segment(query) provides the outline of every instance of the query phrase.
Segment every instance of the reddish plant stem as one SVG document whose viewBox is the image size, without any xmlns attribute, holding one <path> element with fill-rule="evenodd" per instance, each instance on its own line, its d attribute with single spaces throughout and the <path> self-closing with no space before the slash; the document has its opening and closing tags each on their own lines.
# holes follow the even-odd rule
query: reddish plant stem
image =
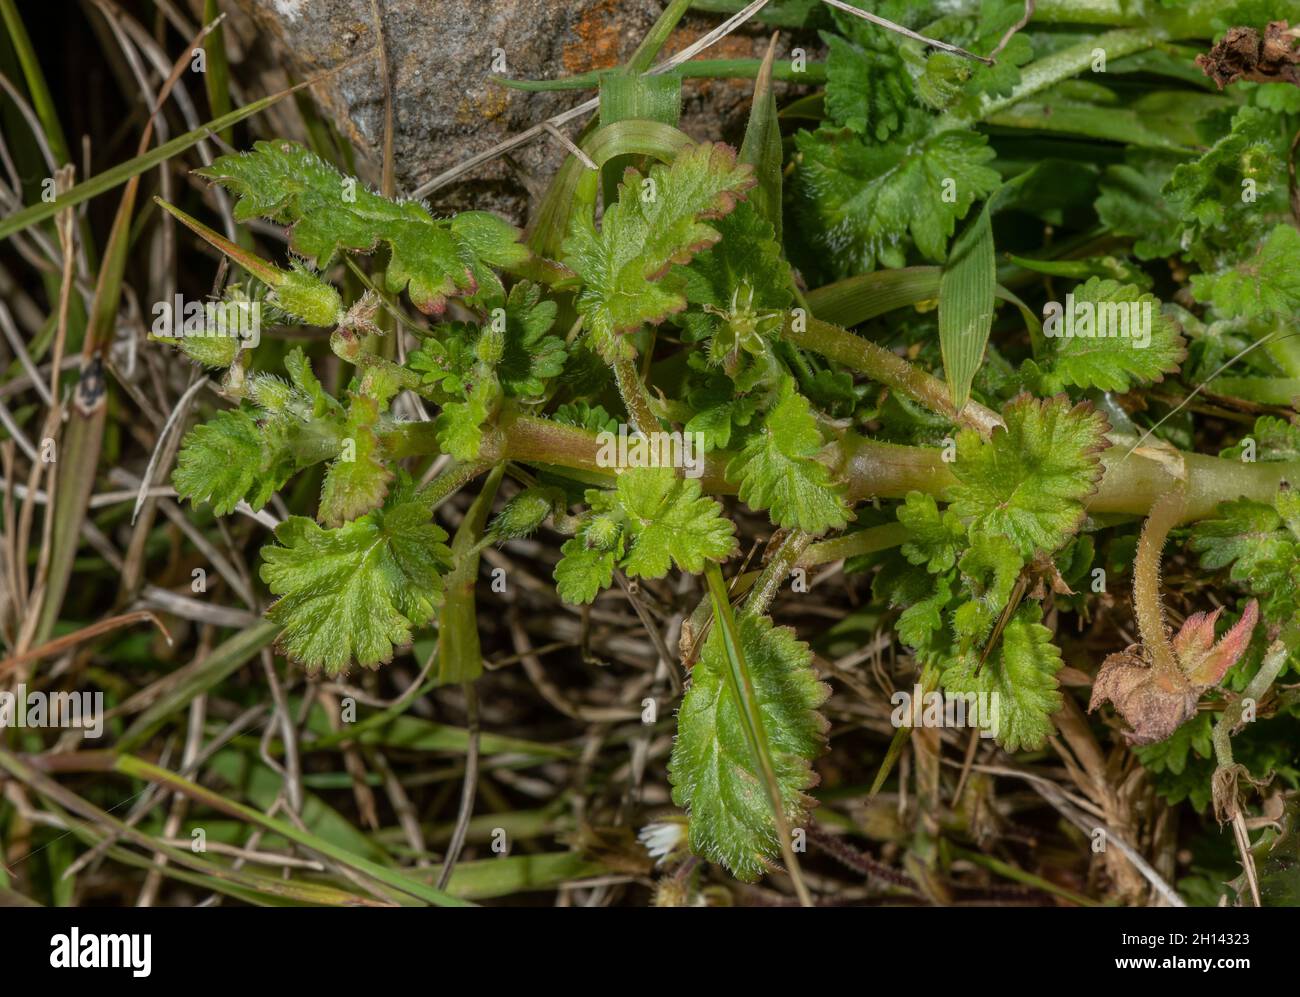
<svg viewBox="0 0 1300 997">
<path fill-rule="evenodd" d="M 1143 643 L 1155 668 L 1167 675 L 1181 675 L 1177 660 L 1168 636 L 1160 593 L 1160 561 L 1162 549 L 1169 532 L 1178 522 L 1182 513 L 1184 495 L 1179 487 L 1165 493 L 1154 502 L 1139 539 L 1134 566 L 1133 587 L 1135 617 Z"/>
</svg>

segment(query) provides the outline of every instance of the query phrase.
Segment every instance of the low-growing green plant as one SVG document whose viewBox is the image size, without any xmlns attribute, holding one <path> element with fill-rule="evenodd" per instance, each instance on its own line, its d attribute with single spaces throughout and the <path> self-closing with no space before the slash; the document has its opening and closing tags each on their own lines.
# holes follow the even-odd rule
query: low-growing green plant
<svg viewBox="0 0 1300 997">
<path fill-rule="evenodd" d="M 333 394 L 319 381 L 308 353 L 181 337 L 175 344 L 220 376 L 229 405 L 188 432 L 172 479 L 179 494 L 220 514 L 263 506 L 296 475 L 323 467 L 317 515 L 286 518 L 261 554 L 281 650 L 313 672 L 382 667 L 423 628 L 438 628 L 437 681 L 472 682 L 480 673 L 473 590 L 482 549 L 537 534 L 556 538 L 555 589 L 567 603 L 589 604 L 618 580 L 650 583 L 680 573 L 702 577 L 681 644 L 689 674 L 669 769 L 674 802 L 688 815 L 690 850 L 748 880 L 792 853 L 788 834 L 807 820 L 828 725 L 809 643 L 768 613 L 792 573 L 843 559 L 846 571 L 873 572 L 872 593 L 915 658 L 926 690 L 996 695 L 1000 709 L 982 722 L 1008 753 L 1043 748 L 1064 706 L 1060 620 L 1131 584 L 1139 646 L 1119 627 L 1093 695 L 1170 798 L 1209 802 L 1212 764 L 1207 704 L 1245 689 L 1269 649 L 1293 668 L 1300 643 L 1300 427 L 1300 346 L 1289 321 L 1300 307 L 1300 240 L 1286 173 L 1300 119 L 1300 88 L 1244 70 L 1220 93 L 1193 62 L 1225 27 L 1266 28 L 1259 4 L 1042 5 L 1026 28 L 1018 1 L 953 4 L 889 0 L 876 13 L 985 59 L 934 48 L 837 9 L 825 23 L 824 88 L 778 120 L 769 58 L 757 75 L 751 119 L 739 147 L 687 138 L 662 99 L 664 78 L 617 70 L 600 79 L 602 111 L 552 182 L 527 234 L 485 211 L 438 218 L 420 201 L 384 199 L 292 141 L 264 141 L 196 172 L 236 197 L 235 218 L 287 225 L 289 263 L 266 262 L 173 207 L 167 208 L 254 279 L 234 292 L 261 302 L 274 319 L 320 329 L 351 375 Z M 1190 616 L 1173 637 L 1160 590 L 1160 554 L 1170 534 L 1216 583 L 1179 604 Z M 609 441 L 623 426 L 637 445 L 700 446 L 700 461 L 610 459 Z M 735 522 L 742 506 L 773 526 L 761 567 L 745 571 Z M 432 520 L 441 501 L 480 480 L 483 490 L 453 538 Z M 1213 782 L 1223 811 L 1236 814 L 1239 790 Z M 488 517 L 505 479 L 512 497 Z M 1228 436 L 1219 455 L 1196 448 Z M 1217 619 L 1234 623 L 1216 644 Z"/>
</svg>

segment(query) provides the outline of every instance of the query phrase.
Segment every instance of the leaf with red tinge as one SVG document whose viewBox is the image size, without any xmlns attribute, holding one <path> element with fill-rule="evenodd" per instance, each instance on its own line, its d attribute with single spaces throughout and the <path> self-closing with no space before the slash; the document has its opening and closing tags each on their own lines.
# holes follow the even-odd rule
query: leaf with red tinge
<svg viewBox="0 0 1300 997">
<path fill-rule="evenodd" d="M 659 321 L 686 308 L 687 300 L 679 277 L 671 272 L 673 264 L 688 264 L 695 255 L 718 242 L 722 235 L 705 221 L 726 216 L 755 181 L 751 166 L 737 163 L 735 151 L 721 142 L 686 147 L 669 166 L 654 165 L 645 179 L 632 168 L 624 175 L 617 202 L 606 209 L 598 232 L 592 210 L 576 212 L 564 247 L 565 263 L 582 277 L 584 288 L 576 303 L 595 348 L 608 360 L 631 357 L 631 347 L 619 335 Z"/>
<path fill-rule="evenodd" d="M 196 173 L 231 190 L 239 196 L 234 213 L 239 222 L 260 216 L 291 224 L 290 247 L 323 267 L 344 251 L 371 252 L 386 243 L 392 250 L 384 274 L 386 289 L 395 294 L 406 290 L 415 306 L 427 314 L 441 315 L 449 297 L 503 296 L 504 290 L 490 267 L 522 267 L 532 256 L 519 242 L 519 229 L 485 212 L 467 212 L 451 220 L 435 219 L 421 202 L 391 201 L 371 191 L 354 178 L 345 177 L 315 154 L 291 141 L 257 141 L 252 152 L 223 156 Z"/>
<path fill-rule="evenodd" d="M 1136 645 L 1106 658 L 1094 682 L 1089 708 L 1089 713 L 1109 700 L 1131 728 L 1125 735 L 1130 744 L 1143 745 L 1165 740 L 1195 714 L 1201 693 L 1217 685 L 1245 651 L 1258 619 L 1258 604 L 1252 599 L 1238 622 L 1215 644 L 1214 625 L 1222 609 L 1211 614 L 1197 613 L 1188 618 L 1172 642 L 1179 666 L 1179 670 L 1165 671 L 1151 666 L 1142 648 Z"/>
<path fill-rule="evenodd" d="M 1252 599 L 1247 605 L 1239 621 L 1216 643 L 1214 637 L 1215 623 L 1223 610 L 1222 606 L 1210 614 L 1198 612 L 1187 619 L 1172 643 L 1182 669 L 1192 683 L 1207 688 L 1217 685 L 1228 671 L 1241 657 L 1248 645 L 1259 616 L 1258 603 Z"/>
</svg>

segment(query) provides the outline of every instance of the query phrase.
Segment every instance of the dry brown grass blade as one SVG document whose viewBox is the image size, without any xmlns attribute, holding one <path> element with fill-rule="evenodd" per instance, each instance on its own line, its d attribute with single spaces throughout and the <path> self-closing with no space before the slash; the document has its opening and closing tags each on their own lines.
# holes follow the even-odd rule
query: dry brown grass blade
<svg viewBox="0 0 1300 997">
<path fill-rule="evenodd" d="M 56 522 L 49 563 L 49 583 L 40 605 L 28 607 L 38 615 L 33 639 L 42 640 L 48 638 L 60 613 L 97 469 L 107 410 L 104 365 L 112 340 L 130 242 L 131 221 L 142 175 L 138 174 L 127 182 L 113 225 L 98 278 L 88 326 L 82 348 L 82 365 L 67 432 L 67 444 L 54 479 L 58 481 L 58 492 L 48 514 Z M 151 143 L 156 119 L 171 92 L 172 88 L 189 65 L 190 54 L 212 28 L 205 25 L 178 59 L 161 89 L 138 144 L 137 156 L 143 155 Z"/>
<path fill-rule="evenodd" d="M 149 610 L 139 610 L 105 619 L 0 661 L 0 676 L 4 676 L 22 664 L 61 653 L 99 635 L 142 621 L 148 621 L 158 628 L 170 645 L 173 639 L 159 617 Z"/>
<path fill-rule="evenodd" d="M 371 10 L 377 41 L 378 69 L 382 82 L 384 97 L 384 126 L 383 135 L 381 192 L 385 198 L 393 198 L 396 193 L 396 186 L 394 170 L 393 142 L 394 122 L 392 83 L 388 59 L 384 25 L 379 0 L 371 0 Z"/>
</svg>

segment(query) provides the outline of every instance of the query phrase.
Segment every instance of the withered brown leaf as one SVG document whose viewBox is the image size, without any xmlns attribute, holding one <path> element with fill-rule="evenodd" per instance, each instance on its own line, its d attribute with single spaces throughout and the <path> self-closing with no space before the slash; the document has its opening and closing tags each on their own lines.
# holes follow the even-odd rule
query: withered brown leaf
<svg viewBox="0 0 1300 997">
<path fill-rule="evenodd" d="M 1214 639 L 1214 625 L 1221 613 L 1221 608 L 1211 614 L 1197 613 L 1187 619 L 1172 642 L 1178 665 L 1176 671 L 1154 667 L 1144 649 L 1138 644 L 1105 659 L 1094 683 L 1089 708 L 1090 713 L 1109 700 L 1132 729 L 1124 734 L 1130 744 L 1143 745 L 1164 740 L 1194 715 L 1202 693 L 1220 682 L 1228 670 L 1244 653 L 1258 619 L 1258 604 L 1252 599 L 1239 621 L 1216 643 Z"/>
</svg>

